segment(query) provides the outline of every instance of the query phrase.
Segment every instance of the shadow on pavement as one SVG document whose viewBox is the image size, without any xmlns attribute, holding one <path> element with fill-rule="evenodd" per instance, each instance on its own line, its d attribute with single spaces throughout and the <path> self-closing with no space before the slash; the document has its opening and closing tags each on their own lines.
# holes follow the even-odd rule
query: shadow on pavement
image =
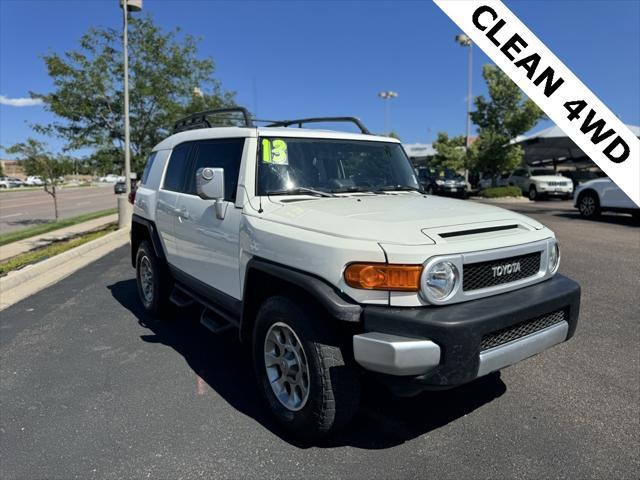
<svg viewBox="0 0 640 480">
<path fill-rule="evenodd" d="M 387 392 L 385 388 L 370 381 L 365 382 L 361 408 L 352 424 L 345 430 L 319 444 L 312 445 L 298 441 L 280 428 L 260 400 L 249 356 L 249 349 L 238 341 L 237 331 L 233 330 L 220 335 L 214 335 L 198 323 L 200 309 L 194 308 L 176 310 L 175 316 L 183 317 L 178 321 L 174 318 L 163 321 L 154 320 L 142 307 L 138 298 L 135 279 L 118 282 L 108 287 L 116 300 L 128 310 L 135 315 L 140 325 L 150 330 L 150 334 L 141 336 L 144 342 L 157 343 L 169 346 L 182 355 L 195 373 L 232 406 L 247 416 L 252 418 L 285 441 L 299 448 L 317 447 L 326 448 L 349 446 L 366 449 L 383 449 L 398 445 L 443 426 L 467 414 L 499 397 L 507 390 L 498 373 L 493 374 L 461 387 L 445 391 L 424 393 L 412 398 L 398 398 Z"/>
<path fill-rule="evenodd" d="M 597 223 L 605 223 L 618 225 L 635 226 L 640 226 L 640 219 L 629 215 L 604 212 L 597 217 L 592 219 L 586 219 L 581 217 L 579 213 L 575 212 L 564 212 L 553 214 L 556 216 L 570 219 L 574 219 Z"/>
</svg>

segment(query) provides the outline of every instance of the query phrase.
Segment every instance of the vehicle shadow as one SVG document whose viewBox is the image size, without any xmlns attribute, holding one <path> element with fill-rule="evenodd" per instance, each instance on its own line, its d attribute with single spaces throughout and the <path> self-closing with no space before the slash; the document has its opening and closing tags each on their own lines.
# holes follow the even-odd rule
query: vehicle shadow
<svg viewBox="0 0 640 480">
<path fill-rule="evenodd" d="M 383 449 L 398 445 L 450 423 L 499 397 L 507 390 L 498 373 L 493 374 L 456 389 L 437 392 L 426 392 L 412 398 L 399 398 L 391 395 L 383 387 L 365 380 L 361 409 L 351 425 L 345 430 L 319 443 L 311 444 L 300 441 L 281 429 L 259 399 L 257 386 L 249 357 L 249 349 L 238 341 L 237 331 L 233 330 L 216 336 L 198 323 L 200 310 L 194 307 L 178 310 L 175 316 L 180 316 L 180 320 L 169 318 L 165 321 L 156 321 L 143 309 L 137 296 L 135 279 L 128 279 L 109 286 L 112 296 L 124 307 L 135 315 L 139 324 L 149 330 L 149 334 L 140 336 L 142 341 L 170 346 L 183 357 L 196 374 L 232 406 L 245 415 L 252 418 L 285 441 L 299 448 L 351 446 L 364 449 Z M 238 378 L 245 379 L 239 383 Z"/>
<path fill-rule="evenodd" d="M 564 212 L 553 214 L 556 216 L 571 219 L 575 219 L 592 222 L 601 223 L 605 223 L 617 225 L 634 226 L 640 226 L 640 219 L 634 217 L 630 215 L 620 214 L 605 212 L 592 219 L 586 219 L 576 212 Z"/>
</svg>

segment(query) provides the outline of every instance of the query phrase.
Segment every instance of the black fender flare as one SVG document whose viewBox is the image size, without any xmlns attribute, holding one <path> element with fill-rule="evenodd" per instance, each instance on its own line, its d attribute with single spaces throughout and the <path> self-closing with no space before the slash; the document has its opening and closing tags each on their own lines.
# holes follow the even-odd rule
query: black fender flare
<svg viewBox="0 0 640 480">
<path fill-rule="evenodd" d="M 317 276 L 259 258 L 255 257 L 248 261 L 245 272 L 245 281 L 244 296 L 247 296 L 247 280 L 250 276 L 251 272 L 257 270 L 282 280 L 302 289 L 313 298 L 335 319 L 347 322 L 361 322 L 362 307 L 356 302 L 343 293 L 336 290 L 336 288 Z"/>
<path fill-rule="evenodd" d="M 145 229 L 150 239 L 157 258 L 164 262 L 166 261 L 166 255 L 165 255 L 161 240 L 154 222 L 134 213 L 132 216 L 131 241 L 131 257 L 132 265 L 135 269 L 135 262 L 136 250 L 135 245 L 138 243 L 134 237 L 141 227 Z"/>
</svg>

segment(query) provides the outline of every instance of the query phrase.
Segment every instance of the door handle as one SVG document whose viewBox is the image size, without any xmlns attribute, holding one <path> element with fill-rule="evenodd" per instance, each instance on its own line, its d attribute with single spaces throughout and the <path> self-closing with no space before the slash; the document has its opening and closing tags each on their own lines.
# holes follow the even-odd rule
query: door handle
<svg viewBox="0 0 640 480">
<path fill-rule="evenodd" d="M 186 207 L 181 207 L 183 208 L 176 208 L 174 209 L 174 213 L 179 217 L 183 218 L 184 219 L 190 219 L 191 217 Z"/>
</svg>

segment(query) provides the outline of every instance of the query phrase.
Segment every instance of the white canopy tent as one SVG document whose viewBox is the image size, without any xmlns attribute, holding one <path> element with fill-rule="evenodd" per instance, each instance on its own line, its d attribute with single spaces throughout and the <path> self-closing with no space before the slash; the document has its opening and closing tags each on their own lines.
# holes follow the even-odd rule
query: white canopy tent
<svg viewBox="0 0 640 480">
<path fill-rule="evenodd" d="M 524 151 L 524 159 L 526 163 L 532 165 L 565 163 L 582 164 L 586 166 L 593 163 L 585 154 L 559 127 L 555 125 L 534 134 L 527 136 L 520 136 L 512 143 L 521 145 Z M 635 136 L 640 137 L 640 126 L 628 125 L 627 126 Z"/>
</svg>

